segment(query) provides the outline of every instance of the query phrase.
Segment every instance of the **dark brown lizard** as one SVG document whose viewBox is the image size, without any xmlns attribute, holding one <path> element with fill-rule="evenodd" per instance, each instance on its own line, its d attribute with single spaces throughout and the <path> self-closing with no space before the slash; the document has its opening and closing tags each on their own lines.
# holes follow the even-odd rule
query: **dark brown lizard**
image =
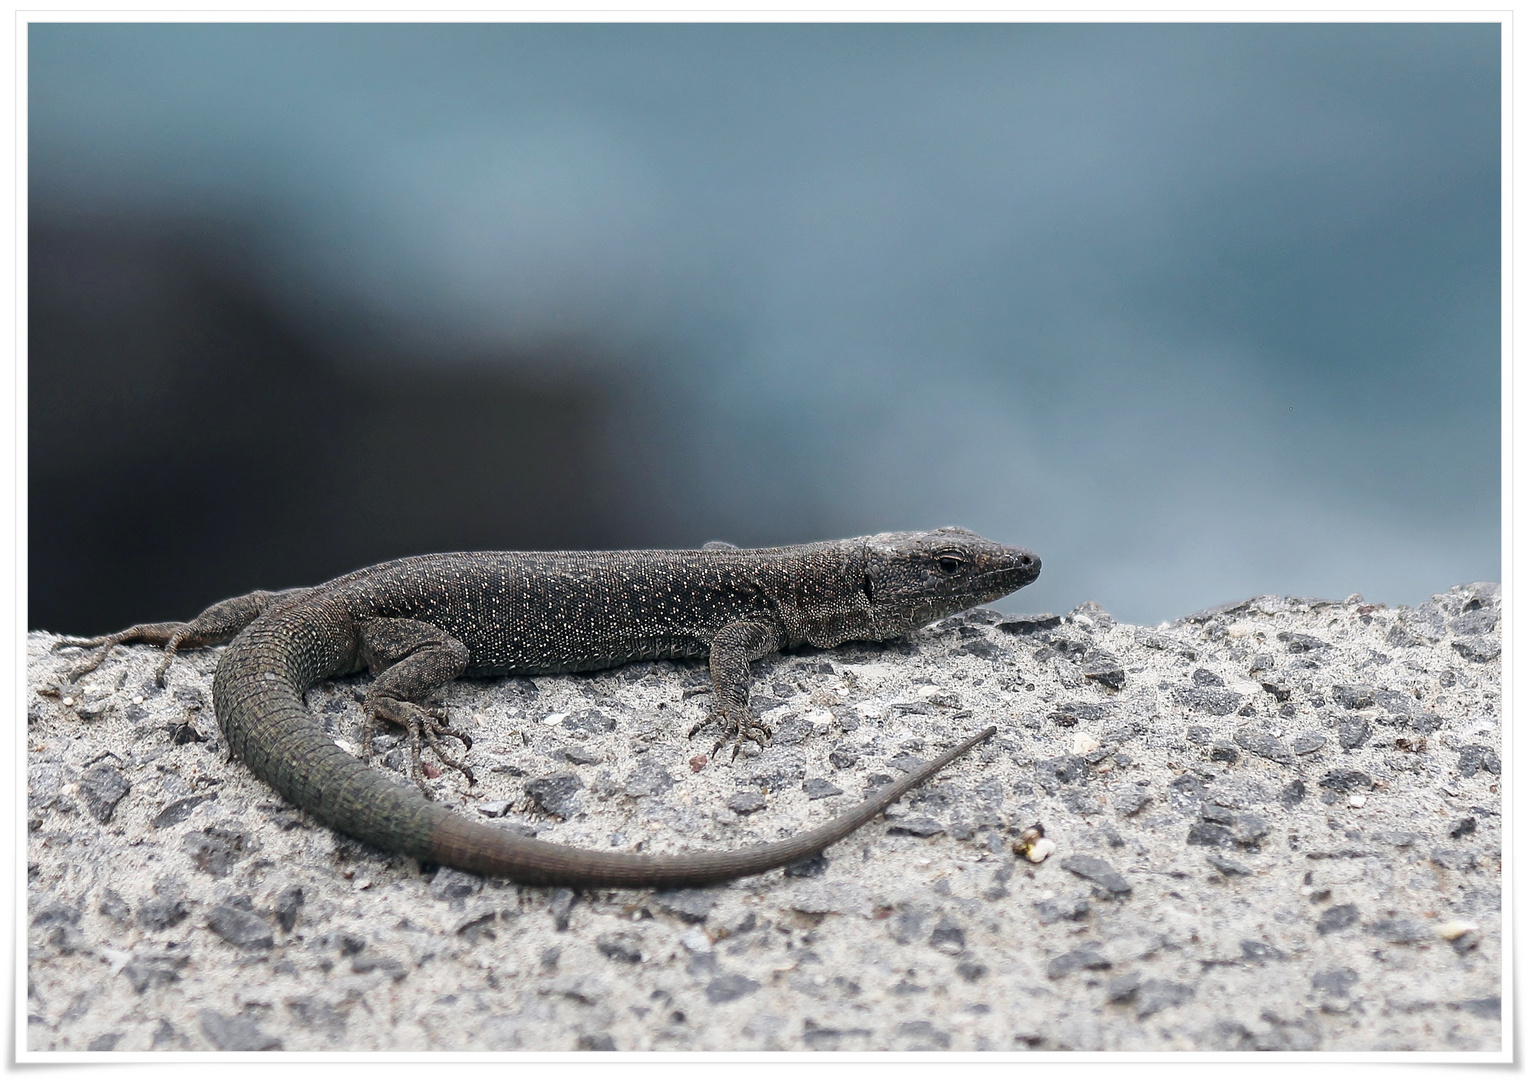
<svg viewBox="0 0 1530 1080">
<path fill-rule="evenodd" d="M 99 638 L 69 642 L 100 649 L 70 673 L 73 679 L 95 668 L 113 645 L 142 641 L 165 648 L 159 679 L 178 650 L 230 643 L 219 658 L 213 685 L 214 708 L 232 753 L 291 802 L 338 830 L 390 852 L 531 884 L 656 887 L 702 885 L 760 872 L 809 857 L 842 838 L 997 729 L 982 730 L 820 828 L 777 843 L 730 851 L 659 855 L 582 850 L 530 839 L 450 811 L 337 746 L 307 709 L 303 693 L 320 680 L 368 669 L 375 675 L 364 697 L 363 758 L 370 757 L 372 732 L 378 719 L 403 726 L 409 734 L 412 774 L 418 782 L 422 746 L 428 744 L 444 763 L 472 776 L 444 747 L 443 739 L 469 740 L 448 726 L 445 710 L 422 703 L 431 692 L 462 675 L 553 674 L 601 669 L 643 659 L 709 658 L 722 740 L 764 742 L 771 734 L 748 709 L 749 663 L 783 648 L 893 638 L 963 609 L 996 599 L 1037 579 L 1041 561 L 1028 550 L 993 543 L 963 529 L 946 528 L 777 548 L 739 549 L 720 544 L 692 551 L 492 552 L 417 556 L 363 569 L 313 588 L 254 593 L 215 604 L 190 622 L 145 624 Z"/>
</svg>

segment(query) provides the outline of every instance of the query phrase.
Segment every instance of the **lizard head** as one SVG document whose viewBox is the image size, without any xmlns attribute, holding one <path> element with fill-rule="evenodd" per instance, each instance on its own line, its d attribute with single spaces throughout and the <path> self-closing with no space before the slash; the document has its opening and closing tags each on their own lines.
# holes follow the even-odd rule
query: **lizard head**
<svg viewBox="0 0 1530 1080">
<path fill-rule="evenodd" d="M 944 527 L 933 531 L 885 533 L 865 538 L 865 575 L 863 587 L 871 608 L 875 636 L 886 640 L 959 611 L 995 600 L 1038 579 L 1041 559 L 1026 549 L 998 544 L 959 527 Z"/>
</svg>

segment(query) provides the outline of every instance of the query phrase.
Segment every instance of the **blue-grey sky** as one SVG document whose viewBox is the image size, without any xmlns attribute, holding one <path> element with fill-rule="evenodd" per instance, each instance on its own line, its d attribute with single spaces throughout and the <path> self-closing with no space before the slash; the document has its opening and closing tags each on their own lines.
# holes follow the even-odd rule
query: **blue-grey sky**
<svg viewBox="0 0 1530 1080">
<path fill-rule="evenodd" d="M 1497 24 L 762 26 L 32 24 L 29 29 L 30 181 L 33 204 L 241 221 L 271 284 L 299 309 L 345 310 L 380 343 L 445 357 L 574 335 L 641 375 L 669 408 L 684 511 L 704 534 L 755 544 L 956 522 L 1039 551 L 1046 571 L 1009 609 L 1062 610 L 1092 598 L 1123 619 L 1149 623 L 1262 591 L 1414 603 L 1457 582 L 1499 578 L 1499 33 Z"/>
</svg>

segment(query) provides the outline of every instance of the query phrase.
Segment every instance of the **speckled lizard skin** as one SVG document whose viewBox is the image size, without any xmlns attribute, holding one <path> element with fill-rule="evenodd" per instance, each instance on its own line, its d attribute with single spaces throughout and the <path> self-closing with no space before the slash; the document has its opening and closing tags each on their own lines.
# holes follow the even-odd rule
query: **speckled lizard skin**
<svg viewBox="0 0 1530 1080">
<path fill-rule="evenodd" d="M 852 640 L 886 640 L 971 606 L 992 601 L 1037 579 L 1041 561 L 1029 551 L 988 541 L 963 529 L 945 528 L 767 549 L 740 549 L 718 544 L 692 551 L 488 552 L 417 556 L 362 569 L 317 587 L 243 596 L 215 604 L 189 623 L 144 624 L 101 638 L 71 642 L 98 648 L 71 676 L 91 671 L 114 644 L 144 642 L 166 648 L 160 676 L 178 650 L 224 644 L 213 684 L 215 712 L 233 753 L 282 795 L 326 824 L 387 851 L 531 884 L 654 887 L 696 886 L 753 874 L 809 857 L 855 830 L 996 729 L 983 730 L 816 830 L 776 843 L 735 850 L 666 856 L 576 849 L 530 839 L 450 811 L 336 745 L 304 705 L 303 693 L 320 680 L 368 669 L 376 675 L 365 695 L 364 755 L 370 756 L 372 730 L 379 719 L 407 729 L 415 780 L 424 744 L 448 765 L 472 776 L 442 742 L 468 740 L 447 725 L 444 711 L 421 703 L 428 694 L 461 675 L 553 674 L 606 668 L 642 659 L 708 658 L 723 739 L 765 741 L 770 733 L 748 710 L 749 663 L 770 653 L 807 644 L 830 647 Z"/>
</svg>

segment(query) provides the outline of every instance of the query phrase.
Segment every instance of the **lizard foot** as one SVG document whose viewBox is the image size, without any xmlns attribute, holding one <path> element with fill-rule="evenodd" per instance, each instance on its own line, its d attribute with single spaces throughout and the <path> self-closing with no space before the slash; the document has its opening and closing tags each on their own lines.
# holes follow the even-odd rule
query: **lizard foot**
<svg viewBox="0 0 1530 1080">
<path fill-rule="evenodd" d="M 365 718 L 361 740 L 363 753 L 369 760 L 373 752 L 372 743 L 377 721 L 381 719 L 405 729 L 409 748 L 409 776 L 428 798 L 432 794 L 426 786 L 421 754 L 427 744 L 444 766 L 462 774 L 470 785 L 477 781 L 470 767 L 448 751 L 443 744 L 444 739 L 457 739 L 466 751 L 471 750 L 471 737 L 450 727 L 446 711 L 439 707 L 422 705 L 387 697 L 370 698 L 365 705 Z"/>
<path fill-rule="evenodd" d="M 688 733 L 689 738 L 715 721 L 721 723 L 722 733 L 710 753 L 714 757 L 731 739 L 733 743 L 732 759 L 736 759 L 746 739 L 755 743 L 763 750 L 773 732 L 754 715 L 746 715 L 742 721 L 738 721 L 719 710 L 709 714 L 707 718 L 692 727 Z"/>
<path fill-rule="evenodd" d="M 98 668 L 112 649 L 118 643 L 118 634 L 92 638 L 79 638 L 67 637 L 54 644 L 54 650 L 61 648 L 74 648 L 92 650 L 63 676 L 67 681 L 73 683 Z"/>
<path fill-rule="evenodd" d="M 182 644 L 194 636 L 193 625 L 186 623 L 141 624 L 117 633 L 90 638 L 64 637 L 53 648 L 67 647 L 93 650 L 64 676 L 71 684 L 98 668 L 116 645 L 134 642 L 144 642 L 160 646 L 165 652 L 155 672 L 154 681 L 157 686 L 164 686 L 166 672 Z"/>
</svg>

